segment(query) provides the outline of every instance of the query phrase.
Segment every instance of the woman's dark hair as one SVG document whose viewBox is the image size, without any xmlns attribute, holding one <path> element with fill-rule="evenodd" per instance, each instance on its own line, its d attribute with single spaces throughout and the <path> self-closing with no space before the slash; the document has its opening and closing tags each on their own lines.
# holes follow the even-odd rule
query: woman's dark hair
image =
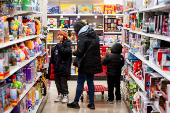
<svg viewBox="0 0 170 113">
<path fill-rule="evenodd" d="M 77 35 L 78 33 L 82 27 L 83 27 L 87 24 L 83 23 L 85 22 L 79 21 L 75 23 L 74 26 L 74 30 L 76 33 Z"/>
</svg>

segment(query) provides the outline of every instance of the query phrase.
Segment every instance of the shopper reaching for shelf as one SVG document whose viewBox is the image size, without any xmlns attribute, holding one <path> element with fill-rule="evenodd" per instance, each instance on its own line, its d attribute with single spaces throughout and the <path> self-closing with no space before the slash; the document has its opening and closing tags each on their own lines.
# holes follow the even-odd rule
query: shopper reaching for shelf
<svg viewBox="0 0 170 113">
<path fill-rule="evenodd" d="M 116 88 L 116 93 L 115 91 L 116 96 L 116 100 L 121 100 L 120 87 L 120 82 L 121 70 L 124 65 L 124 58 L 121 54 L 122 52 L 122 48 L 123 48 L 121 44 L 119 43 L 114 44 L 111 48 L 111 53 L 109 54 L 103 59 L 102 64 L 106 66 L 107 64 L 107 69 L 108 85 L 108 97 L 109 97 L 107 101 L 109 102 L 107 103 L 113 103 L 114 97 L 114 85 Z"/>
<path fill-rule="evenodd" d="M 57 102 L 62 101 L 63 103 L 67 103 L 68 101 L 68 86 L 67 81 L 70 76 L 70 72 L 72 57 L 72 52 L 71 47 L 72 45 L 70 40 L 68 40 L 68 30 L 66 29 L 62 29 L 62 30 L 58 32 L 58 38 L 59 42 L 58 43 L 55 47 L 53 47 L 51 51 L 52 51 L 50 61 L 48 72 L 48 79 L 51 73 L 51 62 L 54 66 L 54 68 L 55 78 L 54 76 L 56 86 L 58 91 L 58 97 L 53 101 Z"/>
<path fill-rule="evenodd" d="M 93 109 L 95 109 L 94 102 L 94 85 L 93 81 L 94 77 L 94 74 L 102 72 L 101 60 L 100 53 L 99 37 L 97 35 L 95 31 L 83 22 L 81 21 L 79 21 L 74 24 L 74 30 L 78 36 L 77 45 L 77 50 L 73 52 L 73 55 L 76 56 L 78 69 L 78 77 L 77 84 L 76 95 L 74 101 L 75 102 L 69 103 L 66 105 L 71 108 L 75 108 L 79 109 L 80 107 L 78 103 L 79 101 L 79 99 L 83 91 L 84 83 L 87 77 L 87 82 L 89 90 L 89 97 L 90 101 L 88 105 L 88 108 Z M 75 61 L 74 64 L 75 66 Z"/>
</svg>

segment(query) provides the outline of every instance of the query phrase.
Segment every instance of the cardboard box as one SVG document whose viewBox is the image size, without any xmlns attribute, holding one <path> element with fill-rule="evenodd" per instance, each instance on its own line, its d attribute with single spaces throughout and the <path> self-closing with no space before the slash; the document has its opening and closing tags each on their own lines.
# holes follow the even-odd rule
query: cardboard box
<svg viewBox="0 0 170 113">
<path fill-rule="evenodd" d="M 61 13 L 62 14 L 76 14 L 76 4 L 62 4 L 60 5 Z"/>
<path fill-rule="evenodd" d="M 92 14 L 93 12 L 93 5 L 91 4 L 78 4 L 77 6 L 78 10 L 78 14 Z"/>
<path fill-rule="evenodd" d="M 96 14 L 104 14 L 104 5 L 102 4 L 93 4 L 93 13 Z"/>
</svg>

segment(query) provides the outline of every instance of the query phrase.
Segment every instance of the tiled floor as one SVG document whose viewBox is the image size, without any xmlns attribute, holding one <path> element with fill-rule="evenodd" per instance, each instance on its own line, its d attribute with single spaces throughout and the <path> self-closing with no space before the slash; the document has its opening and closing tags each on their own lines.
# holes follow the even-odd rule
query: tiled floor
<svg viewBox="0 0 170 113">
<path fill-rule="evenodd" d="M 95 93 L 95 105 L 96 109 L 95 110 L 91 110 L 87 108 L 88 101 L 88 97 L 85 91 L 84 94 L 85 98 L 84 102 L 79 102 L 81 108 L 77 110 L 78 109 L 67 108 L 67 106 L 66 104 L 58 103 L 54 103 L 54 99 L 55 99 L 57 95 L 57 91 L 55 87 L 55 83 L 53 81 L 50 90 L 50 91 L 47 102 L 44 108 L 42 113 L 128 113 L 128 110 L 125 105 L 123 101 L 121 102 L 116 102 L 113 104 L 108 104 L 106 103 L 107 97 L 107 93 L 106 91 L 103 97 L 101 94 L 102 93 Z M 77 82 L 75 81 L 68 81 L 69 91 L 70 94 L 69 95 L 70 102 L 72 102 L 74 99 L 76 88 Z M 107 85 L 106 81 L 94 81 L 95 85 L 103 85 L 107 86 Z M 86 86 L 86 83 L 85 84 Z"/>
</svg>

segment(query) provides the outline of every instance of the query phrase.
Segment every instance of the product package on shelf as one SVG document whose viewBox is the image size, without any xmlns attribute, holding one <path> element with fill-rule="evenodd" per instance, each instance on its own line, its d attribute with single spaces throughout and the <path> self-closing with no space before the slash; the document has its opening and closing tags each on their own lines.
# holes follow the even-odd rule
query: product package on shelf
<svg viewBox="0 0 170 113">
<path fill-rule="evenodd" d="M 78 18 L 70 18 L 70 28 L 74 28 L 74 24 L 78 21 Z"/>
<path fill-rule="evenodd" d="M 60 28 L 69 28 L 69 18 L 67 17 L 63 18 L 60 18 L 60 26 L 61 24 Z"/>
<path fill-rule="evenodd" d="M 49 29 L 56 29 L 57 27 L 57 18 L 47 18 L 47 25 Z"/>
<path fill-rule="evenodd" d="M 59 6 L 55 5 L 48 5 L 47 8 L 47 14 L 59 14 Z"/>
<path fill-rule="evenodd" d="M 93 4 L 93 13 L 96 14 L 104 14 L 104 4 Z"/>
<path fill-rule="evenodd" d="M 79 4 L 77 5 L 78 9 L 78 14 L 92 14 L 93 12 L 93 5 L 91 4 Z"/>
<path fill-rule="evenodd" d="M 119 4 L 116 4 L 116 14 L 122 14 L 123 12 L 123 6 Z"/>
<path fill-rule="evenodd" d="M 104 7 L 104 14 L 116 14 L 116 5 L 112 4 L 105 4 Z"/>
<path fill-rule="evenodd" d="M 76 14 L 76 4 L 61 4 L 60 6 L 61 14 Z"/>
<path fill-rule="evenodd" d="M 104 35 L 104 41 L 105 45 L 110 46 L 110 47 L 116 43 L 117 41 L 117 35 Z"/>
</svg>

